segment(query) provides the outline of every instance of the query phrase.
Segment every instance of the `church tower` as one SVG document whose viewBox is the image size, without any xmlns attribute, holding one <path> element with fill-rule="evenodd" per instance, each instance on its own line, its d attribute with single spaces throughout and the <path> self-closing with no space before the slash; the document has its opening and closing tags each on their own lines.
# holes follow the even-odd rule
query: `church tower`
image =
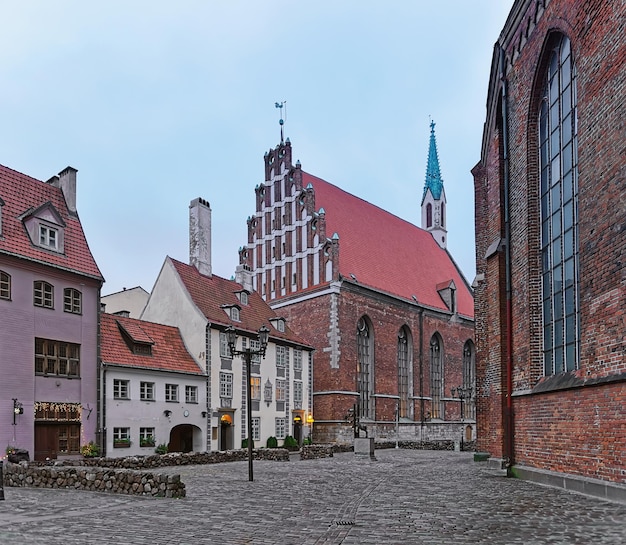
<svg viewBox="0 0 626 545">
<path fill-rule="evenodd" d="M 435 131 L 435 124 L 432 120 L 430 125 L 431 131 L 425 183 L 421 205 L 421 224 L 422 228 L 430 232 L 440 246 L 445 249 L 447 232 L 446 227 L 446 198 L 440 171 L 436 142 Z"/>
</svg>

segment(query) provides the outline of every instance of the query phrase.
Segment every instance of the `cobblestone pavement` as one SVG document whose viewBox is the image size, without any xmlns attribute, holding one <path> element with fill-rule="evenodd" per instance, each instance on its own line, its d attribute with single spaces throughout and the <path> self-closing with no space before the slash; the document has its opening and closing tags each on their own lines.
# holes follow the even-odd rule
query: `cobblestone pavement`
<svg viewBox="0 0 626 545">
<path fill-rule="evenodd" d="M 5 488 L 5 501 L 0 501 L 0 544 L 24 545 L 127 544 L 137 545 L 251 544 L 255 545 L 418 544 L 438 545 L 461 544 L 626 544 L 626 506 L 505 477 L 472 460 L 471 453 L 395 450 L 376 450 L 376 461 L 355 459 L 353 453 L 342 453 L 326 459 L 302 461 L 295 457 L 289 462 L 254 461 L 254 483 L 247 480 L 247 462 L 167 468 L 167 473 L 179 473 L 187 486 L 186 499 L 148 498 L 65 490 Z"/>
</svg>

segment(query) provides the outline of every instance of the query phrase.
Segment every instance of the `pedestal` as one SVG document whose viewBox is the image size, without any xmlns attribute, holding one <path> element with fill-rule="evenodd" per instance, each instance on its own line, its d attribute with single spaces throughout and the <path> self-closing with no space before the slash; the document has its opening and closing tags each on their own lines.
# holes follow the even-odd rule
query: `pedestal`
<svg viewBox="0 0 626 545">
<path fill-rule="evenodd" d="M 363 458 L 367 457 L 370 459 L 375 460 L 374 451 L 374 438 L 354 438 L 354 451 L 355 457 L 359 458 Z"/>
</svg>

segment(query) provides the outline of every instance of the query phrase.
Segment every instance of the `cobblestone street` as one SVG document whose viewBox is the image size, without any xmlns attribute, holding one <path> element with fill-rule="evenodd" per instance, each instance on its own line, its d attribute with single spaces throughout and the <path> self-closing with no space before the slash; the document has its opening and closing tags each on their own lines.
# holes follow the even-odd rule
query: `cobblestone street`
<svg viewBox="0 0 626 545">
<path fill-rule="evenodd" d="M 21 545 L 126 544 L 268 544 L 508 544 L 626 544 L 626 506 L 504 477 L 484 464 L 474 462 L 470 453 L 396 450 L 376 450 L 376 461 L 356 460 L 352 453 L 343 453 L 327 459 L 302 461 L 295 455 L 290 462 L 255 461 L 255 482 L 247 481 L 247 462 L 169 468 L 165 471 L 180 474 L 187 487 L 186 499 L 147 498 L 64 490 L 5 488 L 5 501 L 0 502 L 0 543 Z"/>
</svg>

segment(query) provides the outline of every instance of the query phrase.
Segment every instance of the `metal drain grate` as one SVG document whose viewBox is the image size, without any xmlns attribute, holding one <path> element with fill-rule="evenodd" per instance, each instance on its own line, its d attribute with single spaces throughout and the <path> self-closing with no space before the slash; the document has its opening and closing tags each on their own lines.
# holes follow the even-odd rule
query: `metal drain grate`
<svg viewBox="0 0 626 545">
<path fill-rule="evenodd" d="M 333 524 L 337 526 L 350 526 L 355 524 L 355 522 L 351 520 L 341 520 L 337 521 L 334 521 Z"/>
</svg>

